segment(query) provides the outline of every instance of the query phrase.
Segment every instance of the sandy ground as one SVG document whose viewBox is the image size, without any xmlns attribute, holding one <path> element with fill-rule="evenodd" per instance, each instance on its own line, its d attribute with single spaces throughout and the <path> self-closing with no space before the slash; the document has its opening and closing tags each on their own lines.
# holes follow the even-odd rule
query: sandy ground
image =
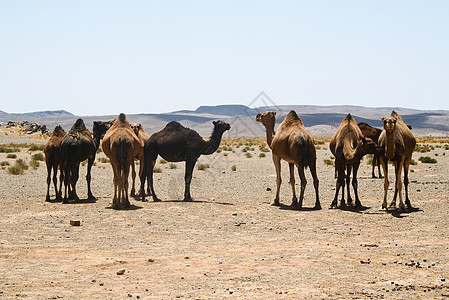
<svg viewBox="0 0 449 300">
<path fill-rule="evenodd" d="M 228 151 L 201 157 L 199 163 L 209 163 L 211 167 L 205 171 L 195 170 L 192 185 L 192 195 L 197 201 L 188 203 L 182 201 L 184 164 L 178 163 L 176 169 L 170 169 L 168 164 L 158 164 L 163 173 L 155 174 L 155 188 L 163 202 L 142 202 L 131 198 L 132 209 L 118 211 L 110 208 L 113 191 L 111 164 L 97 162 L 92 171 L 92 189 L 97 201 L 87 201 L 86 166 L 81 167 L 78 194 L 83 199 L 78 203 L 45 202 L 46 186 L 46 170 L 44 162 L 35 170 L 29 168 L 24 175 L 8 175 L 6 168 L 0 170 L 1 195 L 0 210 L 0 298 L 67 299 L 275 299 L 449 299 L 449 207 L 449 183 L 448 179 L 449 151 L 439 147 L 426 155 L 437 158 L 438 163 L 412 165 L 410 176 L 410 198 L 417 211 L 400 214 L 380 210 L 383 193 L 383 180 L 371 179 L 371 168 L 364 160 L 359 175 L 359 193 L 364 209 L 360 211 L 328 209 L 333 198 L 335 182 L 333 167 L 325 165 L 323 160 L 332 157 L 327 145 L 322 145 L 318 151 L 318 169 L 322 210 L 317 211 L 309 209 L 314 205 L 314 189 L 309 171 L 304 209 L 290 209 L 291 191 L 288 183 L 287 164 L 283 163 L 284 181 L 281 191 L 281 207 L 269 206 L 275 195 L 275 173 L 270 153 L 264 158 L 259 158 L 259 148 L 252 152 L 253 158 L 246 158 L 240 148 L 234 147 L 235 153 Z M 0 143 L 46 143 L 44 139 L 31 140 L 27 137 L 3 136 Z M 29 161 L 32 153 L 23 148 L 17 155 Z M 0 161 L 15 162 L 0 152 Z M 70 220 L 80 220 L 81 226 L 70 226 Z M 424 154 L 414 153 L 415 161 Z M 124 275 L 116 275 L 120 269 L 124 269 Z M 232 164 L 236 166 L 236 171 L 231 171 Z"/>
</svg>

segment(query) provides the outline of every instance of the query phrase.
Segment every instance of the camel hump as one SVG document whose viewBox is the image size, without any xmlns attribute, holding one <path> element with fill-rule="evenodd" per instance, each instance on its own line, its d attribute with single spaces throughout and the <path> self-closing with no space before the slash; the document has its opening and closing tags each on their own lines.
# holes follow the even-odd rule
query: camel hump
<svg viewBox="0 0 449 300">
<path fill-rule="evenodd" d="M 298 115 L 294 110 L 291 110 L 287 115 L 284 120 L 286 120 L 287 123 L 294 123 L 295 121 L 301 123 L 299 124 L 304 125 L 301 118 Z"/>
<path fill-rule="evenodd" d="M 119 118 L 119 119 L 121 122 L 125 122 L 126 119 L 126 115 L 124 113 L 120 113 Z"/>
<path fill-rule="evenodd" d="M 87 129 L 85 125 L 83 120 L 80 118 L 79 118 L 72 127 L 70 131 L 72 134 L 72 132 L 83 131 Z"/>
<path fill-rule="evenodd" d="M 168 123 L 165 127 L 166 130 L 178 130 L 186 128 L 179 123 L 175 121 L 172 121 Z"/>
<path fill-rule="evenodd" d="M 349 112 L 345 118 L 345 120 L 349 121 L 353 120 L 353 118 L 351 114 Z"/>
</svg>

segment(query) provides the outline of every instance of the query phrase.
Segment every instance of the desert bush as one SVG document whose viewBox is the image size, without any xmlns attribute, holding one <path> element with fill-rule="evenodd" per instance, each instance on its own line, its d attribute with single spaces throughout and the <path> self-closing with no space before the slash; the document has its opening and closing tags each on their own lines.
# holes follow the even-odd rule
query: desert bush
<svg viewBox="0 0 449 300">
<path fill-rule="evenodd" d="M 221 153 L 222 151 L 221 147 L 219 147 L 218 149 L 217 147 L 216 153 Z"/>
<path fill-rule="evenodd" d="M 28 150 L 31 151 L 40 151 L 38 150 L 43 151 L 45 146 L 46 145 L 31 145 Z"/>
<path fill-rule="evenodd" d="M 236 165 L 233 165 L 231 168 L 232 171 L 236 171 Z"/>
<path fill-rule="evenodd" d="M 44 161 L 44 154 L 42 153 L 36 153 L 32 155 L 31 158 L 32 161 Z"/>
<path fill-rule="evenodd" d="M 225 157 L 229 155 L 226 153 L 224 153 L 223 156 L 225 156 Z"/>
<path fill-rule="evenodd" d="M 334 161 L 331 159 L 325 159 L 323 160 L 325 165 L 330 166 L 334 166 Z"/>
<path fill-rule="evenodd" d="M 264 153 L 260 153 L 259 155 L 259 159 L 260 158 L 266 157 L 266 154 Z"/>
<path fill-rule="evenodd" d="M 4 167 L 5 166 L 9 166 L 10 164 L 10 163 L 6 161 L 2 161 L 1 163 L 0 161 L 0 166 Z"/>
<path fill-rule="evenodd" d="M 411 159 L 410 164 L 413 165 L 417 165 L 417 162 L 415 160 Z"/>
<path fill-rule="evenodd" d="M 420 157 L 419 160 L 420 161 L 423 163 L 437 163 L 437 160 L 432 158 L 428 156 L 423 156 L 425 157 Z"/>
<path fill-rule="evenodd" d="M 263 152 L 270 152 L 270 148 L 269 150 L 265 145 L 260 145 L 259 148 L 260 151 Z"/>
<path fill-rule="evenodd" d="M 198 164 L 197 167 L 198 170 L 202 170 L 203 171 L 207 169 L 208 168 L 210 168 L 210 165 L 206 163 L 207 164 Z"/>
<path fill-rule="evenodd" d="M 16 166 L 12 166 L 7 169 L 7 173 L 13 175 L 20 175 L 24 174 L 24 170 L 21 168 Z"/>
<path fill-rule="evenodd" d="M 160 162 L 162 164 L 166 164 L 167 162 L 168 161 L 164 159 L 160 159 L 159 163 Z"/>
<path fill-rule="evenodd" d="M 37 160 L 31 160 L 29 164 L 31 168 L 32 167 L 33 169 L 37 169 L 40 165 L 39 161 Z"/>
<path fill-rule="evenodd" d="M 162 169 L 158 167 L 154 167 L 153 169 L 153 173 L 162 173 Z"/>
<path fill-rule="evenodd" d="M 15 147 L 11 148 L 9 147 L 1 146 L 0 149 L 0 153 L 9 153 L 20 152 L 20 149 Z"/>
<path fill-rule="evenodd" d="M 170 169 L 176 169 L 179 167 L 174 163 L 170 163 L 169 166 Z"/>
<path fill-rule="evenodd" d="M 17 158 L 17 155 L 12 153 L 8 153 L 10 154 L 7 154 L 6 158 L 10 158 L 13 159 Z"/>
<path fill-rule="evenodd" d="M 17 159 L 15 163 L 15 166 L 24 169 L 22 170 L 26 170 L 28 169 L 28 165 L 26 163 L 23 159 Z"/>
<path fill-rule="evenodd" d="M 423 153 L 429 152 L 435 149 L 435 147 L 431 145 L 425 144 L 416 144 L 414 151 L 416 152 Z"/>
<path fill-rule="evenodd" d="M 101 147 L 99 147 L 96 152 L 97 154 L 103 152 L 103 151 Z"/>
<path fill-rule="evenodd" d="M 105 157 L 100 157 L 102 158 L 98 158 L 98 161 L 101 163 L 109 163 L 110 161 L 110 159 Z"/>
<path fill-rule="evenodd" d="M 447 143 L 445 146 L 444 144 L 444 149 L 447 150 L 449 150 L 449 146 Z"/>
<path fill-rule="evenodd" d="M 252 158 L 252 157 L 251 153 L 247 152 L 245 154 L 246 159 L 247 158 Z"/>
</svg>

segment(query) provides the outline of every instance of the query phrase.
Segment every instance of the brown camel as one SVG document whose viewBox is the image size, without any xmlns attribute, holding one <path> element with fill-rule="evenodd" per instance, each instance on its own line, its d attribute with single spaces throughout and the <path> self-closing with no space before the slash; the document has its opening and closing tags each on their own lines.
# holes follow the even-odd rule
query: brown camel
<svg viewBox="0 0 449 300">
<path fill-rule="evenodd" d="M 53 180 L 56 197 L 56 200 L 62 200 L 62 185 L 64 177 L 62 160 L 61 157 L 61 144 L 62 140 L 66 133 L 60 125 L 56 126 L 51 135 L 49 140 L 46 144 L 44 148 L 46 167 L 47 165 L 47 190 L 46 201 L 50 201 L 50 194 L 49 194 L 51 179 L 51 172 L 53 169 Z M 58 168 L 60 173 L 60 178 L 59 191 L 57 185 L 57 174 Z"/>
<path fill-rule="evenodd" d="M 230 125 L 222 120 L 217 121 L 213 121 L 214 127 L 211 137 L 207 142 L 195 131 L 184 127 L 177 122 L 173 121 L 167 124 L 163 130 L 153 134 L 145 144 L 145 167 L 142 177 L 144 178 L 148 175 L 151 192 L 154 201 L 160 201 L 156 196 L 153 185 L 153 168 L 159 155 L 166 160 L 170 162 L 186 161 L 185 178 L 185 184 L 184 201 L 193 201 L 190 192 L 190 186 L 194 167 L 198 158 L 202 155 L 210 155 L 216 151 L 220 144 L 222 136 L 225 131 L 230 129 Z M 143 184 L 141 190 L 142 199 L 144 199 Z"/>
<path fill-rule="evenodd" d="M 88 159 L 87 175 L 86 176 L 88 191 L 88 199 L 96 199 L 91 192 L 91 169 L 95 160 L 96 152 L 99 146 L 100 139 L 108 129 L 108 122 L 95 121 L 93 125 L 93 137 L 89 130 L 86 127 L 82 119 L 78 119 L 63 139 L 61 143 L 61 156 L 64 167 L 64 178 L 65 194 L 63 203 L 67 203 L 69 199 L 79 200 L 76 191 L 76 184 L 79 177 L 79 168 L 80 162 Z"/>
<path fill-rule="evenodd" d="M 129 207 L 130 203 L 128 197 L 128 181 L 130 165 L 131 165 L 136 157 L 140 159 L 143 164 L 143 143 L 135 134 L 126 118 L 125 114 L 121 113 L 107 132 L 104 137 L 102 143 L 102 148 L 105 154 L 110 160 L 114 174 L 114 188 L 113 207 L 117 209 Z"/>
<path fill-rule="evenodd" d="M 358 189 L 357 174 L 361 158 L 366 154 L 376 150 L 376 143 L 369 138 L 364 137 L 354 118 L 349 113 L 342 121 L 339 127 L 330 142 L 330 149 L 335 158 L 335 167 L 337 171 L 336 192 L 333 200 L 331 204 L 331 208 L 337 208 L 337 200 L 340 188 L 342 188 L 342 195 L 340 207 L 346 206 L 344 197 L 345 177 L 346 179 L 348 198 L 348 204 L 352 206 L 352 200 L 349 187 L 351 171 L 353 172 L 353 177 L 352 184 L 355 196 L 355 204 L 357 208 L 361 208 L 362 206 L 358 196 Z M 346 176 L 345 173 L 345 167 L 346 169 Z"/>
<path fill-rule="evenodd" d="M 307 183 L 304 170 L 306 167 L 310 167 L 310 171 L 313 178 L 313 182 L 315 190 L 316 198 L 314 209 L 321 209 L 318 190 L 319 184 L 316 169 L 316 150 L 314 144 L 314 140 L 306 130 L 301 118 L 297 115 L 295 111 L 290 111 L 282 122 L 278 127 L 277 132 L 274 131 L 276 112 L 270 111 L 256 115 L 256 121 L 261 122 L 266 128 L 267 143 L 272 151 L 272 157 L 275 167 L 277 178 L 277 186 L 276 197 L 271 205 L 280 205 L 279 198 L 280 188 L 282 180 L 281 177 L 281 158 L 289 163 L 290 173 L 290 180 L 293 196 L 291 205 L 302 207 L 305 188 Z M 299 176 L 301 181 L 301 189 L 299 203 L 297 199 L 295 188 L 294 168 L 295 164 L 298 169 Z"/>
<path fill-rule="evenodd" d="M 359 122 L 358 125 L 362 132 L 363 136 L 364 136 L 369 138 L 376 143 L 378 143 L 378 140 L 382 130 L 371 126 L 368 124 L 364 122 Z M 377 166 L 378 168 L 378 172 L 379 178 L 383 177 L 380 170 L 381 166 L 380 159 L 380 155 L 379 151 L 375 150 L 376 151 L 371 151 L 375 153 L 371 153 L 369 152 L 366 154 L 373 154 L 372 167 L 372 178 L 377 178 L 375 174 L 375 167 Z"/>
<path fill-rule="evenodd" d="M 142 142 L 144 144 L 150 137 L 146 132 L 142 125 L 137 123 L 134 123 L 130 125 L 134 132 L 137 136 Z M 131 165 L 132 169 L 132 183 L 131 196 L 135 197 L 135 176 L 136 178 L 135 166 L 134 159 Z M 144 164 L 141 162 L 139 166 L 139 175 L 140 177 L 143 171 Z M 147 194 L 151 196 L 150 190 L 149 183 L 147 186 Z M 140 192 L 141 188 L 139 188 Z"/>
<path fill-rule="evenodd" d="M 408 173 L 413 151 L 416 144 L 416 140 L 408 125 L 405 124 L 400 116 L 393 110 L 390 117 L 382 118 L 384 125 L 384 129 L 379 138 L 379 145 L 382 150 L 382 156 L 381 161 L 384 172 L 384 198 L 382 208 L 387 208 L 387 193 L 389 185 L 388 174 L 388 160 L 392 161 L 395 167 L 396 184 L 395 185 L 395 192 L 393 200 L 390 205 L 390 207 L 396 207 L 396 199 L 399 192 L 399 210 L 403 211 L 406 205 L 408 209 L 412 208 L 408 195 Z M 406 199 L 404 205 L 402 197 L 402 182 L 401 177 L 402 167 L 404 171 L 404 175 L 405 195 Z"/>
</svg>

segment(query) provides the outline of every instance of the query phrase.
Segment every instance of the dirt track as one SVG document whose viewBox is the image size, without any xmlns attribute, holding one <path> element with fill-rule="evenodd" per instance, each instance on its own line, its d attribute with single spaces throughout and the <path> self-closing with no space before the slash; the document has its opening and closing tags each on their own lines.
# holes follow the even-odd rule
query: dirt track
<svg viewBox="0 0 449 300">
<path fill-rule="evenodd" d="M 361 211 L 328 209 L 333 198 L 335 181 L 333 167 L 324 165 L 323 159 L 332 157 L 325 144 L 318 152 L 318 169 L 322 210 L 316 211 L 308 209 L 314 205 L 314 191 L 309 171 L 304 209 L 290 209 L 291 193 L 288 183 L 287 164 L 283 164 L 284 179 L 280 200 L 286 206 L 274 207 L 269 205 L 275 194 L 275 174 L 270 152 L 265 158 L 259 158 L 257 146 L 252 158 L 246 158 L 240 150 L 234 147 L 235 153 L 223 152 L 200 158 L 199 163 L 209 163 L 212 167 L 204 171 L 195 170 L 192 182 L 192 195 L 197 201 L 189 203 L 182 202 L 184 164 L 177 164 L 178 169 L 170 169 L 168 164 L 157 164 L 164 172 L 155 175 L 155 187 L 162 202 L 142 202 L 132 199 L 133 209 L 118 211 L 109 208 L 113 191 L 111 166 L 107 163 L 97 163 L 93 170 L 92 190 L 98 201 L 83 200 L 79 203 L 45 202 L 46 171 L 44 162 L 37 170 L 28 169 L 24 175 L 8 175 L 5 169 L 0 170 L 1 189 L 0 214 L 0 298 L 127 299 L 172 299 L 177 298 L 220 299 L 224 298 L 247 299 L 366 299 L 374 298 L 405 299 L 449 298 L 449 199 L 449 183 L 447 175 L 449 164 L 449 151 L 439 148 L 426 154 L 437 159 L 437 164 L 419 164 L 411 168 L 410 198 L 417 211 L 402 214 L 388 213 L 380 209 L 383 191 L 383 180 L 371 179 L 371 170 L 366 161 L 362 163 L 359 181 L 360 199 L 365 208 Z M 85 165 L 80 172 L 78 195 L 84 200 L 87 196 Z M 0 137 L 0 144 L 31 142 L 24 138 Z M 29 159 L 30 154 L 23 148 L 17 156 Z M 69 220 L 81 220 L 81 227 L 70 226 Z M 13 161 L 0 152 L 0 161 Z M 425 154 L 415 153 L 413 157 L 416 161 Z M 118 269 L 125 269 L 124 275 L 117 275 Z M 236 165 L 237 171 L 231 171 L 231 165 Z"/>
</svg>

